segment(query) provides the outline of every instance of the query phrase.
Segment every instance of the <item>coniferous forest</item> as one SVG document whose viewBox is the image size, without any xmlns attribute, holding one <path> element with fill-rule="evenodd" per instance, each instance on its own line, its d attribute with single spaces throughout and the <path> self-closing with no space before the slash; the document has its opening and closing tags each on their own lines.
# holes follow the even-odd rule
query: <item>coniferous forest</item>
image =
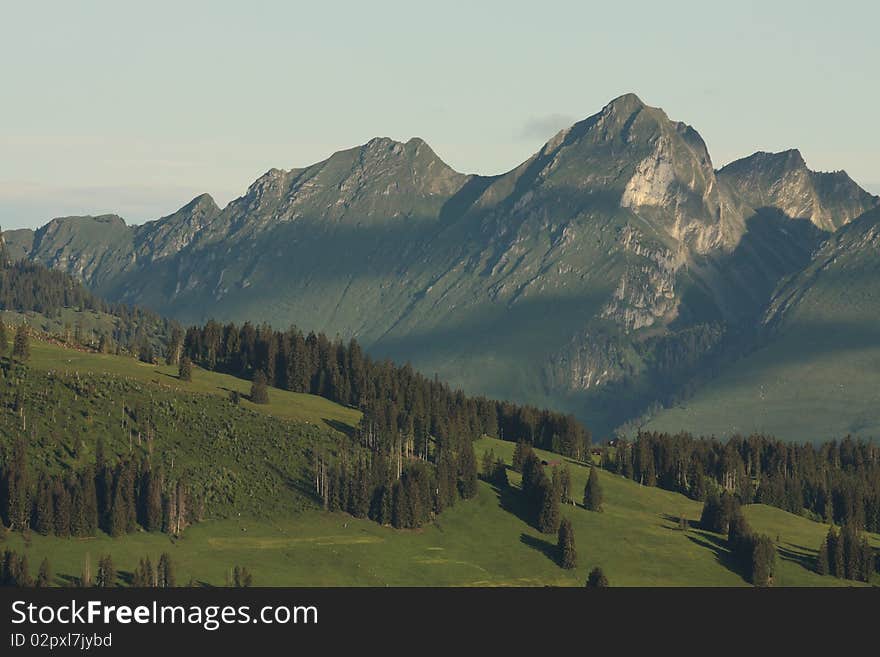
<svg viewBox="0 0 880 657">
<path fill-rule="evenodd" d="M 747 580 L 761 587 L 773 584 L 777 548 L 769 536 L 752 531 L 740 507 L 756 502 L 834 524 L 817 551 L 816 573 L 867 581 L 875 568 L 875 557 L 862 532 L 880 530 L 880 455 L 872 443 L 849 438 L 816 446 L 791 444 L 764 435 L 720 440 L 639 431 L 634 441 L 618 440 L 594 447 L 590 431 L 570 415 L 466 394 L 407 366 L 371 359 L 354 339 L 347 343 L 316 333 L 212 322 L 185 330 L 148 312 L 102 302 L 68 278 L 34 264 L 5 264 L 0 275 L 3 308 L 51 314 L 70 307 L 113 315 L 118 329 L 111 340 L 127 338 L 128 356 L 147 363 L 166 362 L 185 385 L 193 380 L 195 366 L 253 381 L 248 399 L 257 405 L 270 403 L 273 389 L 313 394 L 362 412 L 362 419 L 335 445 L 325 442 L 307 448 L 313 499 L 325 509 L 401 529 L 423 528 L 447 509 L 478 494 L 478 475 L 501 491 L 509 488 L 506 463 L 491 452 L 483 453 L 481 468 L 472 443 L 482 436 L 496 436 L 516 443 L 511 466 L 522 475 L 519 493 L 528 523 L 542 534 L 557 536 L 554 559 L 565 569 L 577 564 L 575 532 L 565 516 L 567 505 L 601 513 L 605 497 L 594 465 L 582 493 L 572 490 L 571 471 L 566 463 L 541 461 L 534 450 L 553 451 L 583 465 L 598 458 L 600 467 L 644 485 L 670 490 L 704 502 L 700 527 L 725 535 L 733 562 Z M 153 456 L 151 438 L 160 428 L 166 402 L 123 406 L 123 424 L 128 426 L 129 455 L 107 450 L 99 437 L 91 462 L 72 468 L 33 466 L 32 447 L 22 431 L 0 454 L 0 519 L 9 529 L 57 537 L 122 536 L 140 530 L 179 536 L 187 526 L 214 516 L 220 483 L 196 469 L 167 474 L 174 461 Z M 19 416 L 23 427 L 37 397 L 47 402 L 58 385 L 83 401 L 104 396 L 102 378 L 52 374 L 45 384 L 28 373 L 30 332 L 24 324 L 13 330 L 0 322 L 0 338 L 13 344 L 2 366 L 6 412 Z M 6 582 L 39 583 L 24 558 L 10 552 L 3 576 Z M 161 580 L 147 557 L 134 573 L 135 581 L 154 586 Z M 98 563 L 97 583 L 113 565 L 109 554 Z M 237 414 L 240 394 L 233 390 L 227 400 Z M 78 343 L 82 349 L 106 352 L 103 344 Z M 45 441 L 39 441 L 41 458 L 46 459 Z M 30 440 L 37 436 L 37 424 L 29 429 Z M 135 430 L 139 449 L 131 450 Z M 38 411 L 35 422 L 47 424 Z"/>
<path fill-rule="evenodd" d="M 723 442 L 715 439 L 697 438 L 687 434 L 640 432 L 633 442 L 621 440 L 602 450 L 602 462 L 605 468 L 645 485 L 683 493 L 694 499 L 703 500 L 717 491 L 726 492 L 742 504 L 758 503 L 776 507 L 799 515 L 804 509 L 817 520 L 855 527 L 873 532 L 880 530 L 880 449 L 871 442 L 849 438 L 817 445 L 788 443 L 766 436 L 735 437 Z"/>
<path fill-rule="evenodd" d="M 401 438 L 410 453 L 424 457 L 429 451 L 429 437 L 448 441 L 458 437 L 474 439 L 484 434 L 514 441 L 525 440 L 528 444 L 580 459 L 584 458 L 591 444 L 591 433 L 572 416 L 538 408 L 466 395 L 435 379 L 429 379 L 408 366 L 370 359 L 355 340 L 344 343 L 319 333 L 304 334 L 295 327 L 283 332 L 267 326 L 221 324 L 211 321 L 201 327 L 190 327 L 183 336 L 173 336 L 168 349 L 173 360 L 180 351 L 194 362 L 207 369 L 225 372 L 248 379 L 264 374 L 271 386 L 287 390 L 315 394 L 345 405 L 357 407 L 365 413 L 359 433 L 366 445 Z"/>
</svg>

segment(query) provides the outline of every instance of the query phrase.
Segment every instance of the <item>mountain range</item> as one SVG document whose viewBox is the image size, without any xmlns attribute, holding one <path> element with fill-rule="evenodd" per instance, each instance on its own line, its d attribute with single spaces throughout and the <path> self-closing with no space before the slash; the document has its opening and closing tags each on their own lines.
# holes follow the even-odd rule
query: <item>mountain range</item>
<svg viewBox="0 0 880 657">
<path fill-rule="evenodd" d="M 4 231 L 9 254 L 68 272 L 106 299 L 140 304 L 185 322 L 249 320 L 355 337 L 373 354 L 404 361 L 472 392 L 573 411 L 600 436 L 645 425 L 724 434 L 771 429 L 784 438 L 818 440 L 853 433 L 879 433 L 880 342 L 877 338 L 880 200 L 857 185 L 845 172 L 822 173 L 810 170 L 798 150 L 754 154 L 716 170 L 699 132 L 628 93 L 552 138 L 533 156 L 504 175 L 465 175 L 452 169 L 420 138 L 403 143 L 380 137 L 302 169 L 271 169 L 222 210 L 206 193 L 164 218 L 131 227 L 116 215 L 55 218 L 37 230 Z"/>
</svg>

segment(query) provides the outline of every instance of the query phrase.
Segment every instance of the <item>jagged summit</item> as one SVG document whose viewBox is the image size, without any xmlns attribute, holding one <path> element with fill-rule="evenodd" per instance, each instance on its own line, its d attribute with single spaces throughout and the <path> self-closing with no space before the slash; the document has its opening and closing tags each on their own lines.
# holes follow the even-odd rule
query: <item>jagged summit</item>
<svg viewBox="0 0 880 657">
<path fill-rule="evenodd" d="M 614 112 L 631 112 L 648 106 L 635 93 L 629 92 L 621 95 L 609 101 L 603 109 L 603 111 Z"/>
<path fill-rule="evenodd" d="M 861 189 L 843 172 L 825 174 L 809 171 L 799 150 L 755 154 L 715 171 L 707 146 L 697 131 L 629 92 L 612 100 L 593 115 L 559 132 L 531 157 L 502 176 L 468 176 L 451 169 L 419 136 L 400 141 L 384 136 L 335 152 L 319 162 L 290 169 L 272 168 L 255 180 L 242 196 L 220 209 L 206 193 L 193 199 L 175 213 L 141 226 L 125 226 L 121 219 L 56 220 L 42 230 L 3 233 L 12 252 L 74 274 L 105 298 L 142 304 L 182 321 L 249 320 L 355 337 L 378 355 L 406 361 L 473 391 L 503 398 L 568 400 L 634 376 L 633 390 L 651 388 L 651 354 L 642 362 L 645 332 L 676 347 L 677 334 L 694 329 L 711 343 L 715 322 L 752 323 L 782 279 L 800 272 L 829 232 L 876 206 L 879 200 Z M 599 400 L 590 413 L 616 414 Z M 785 216 L 813 221 L 793 224 Z"/>
<path fill-rule="evenodd" d="M 879 199 L 865 191 L 843 171 L 826 173 L 810 170 L 799 149 L 791 149 L 776 153 L 760 151 L 729 164 L 718 171 L 718 177 L 729 185 L 754 208 L 773 207 L 795 219 L 807 219 L 821 229 L 830 232 L 837 229 L 878 205 Z"/>
</svg>

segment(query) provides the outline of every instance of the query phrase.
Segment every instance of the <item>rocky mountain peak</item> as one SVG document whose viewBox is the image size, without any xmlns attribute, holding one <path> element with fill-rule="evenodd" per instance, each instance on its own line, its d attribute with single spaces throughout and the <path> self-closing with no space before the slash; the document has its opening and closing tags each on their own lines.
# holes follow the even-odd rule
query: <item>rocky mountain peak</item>
<svg viewBox="0 0 880 657">
<path fill-rule="evenodd" d="M 807 219 L 821 229 L 831 232 L 878 205 L 879 199 L 862 189 L 843 171 L 827 173 L 810 170 L 799 150 L 791 149 L 777 153 L 759 152 L 731 163 L 721 169 L 717 175 L 727 183 L 748 203 L 755 209 L 770 207 L 777 209 L 793 219 Z"/>
</svg>

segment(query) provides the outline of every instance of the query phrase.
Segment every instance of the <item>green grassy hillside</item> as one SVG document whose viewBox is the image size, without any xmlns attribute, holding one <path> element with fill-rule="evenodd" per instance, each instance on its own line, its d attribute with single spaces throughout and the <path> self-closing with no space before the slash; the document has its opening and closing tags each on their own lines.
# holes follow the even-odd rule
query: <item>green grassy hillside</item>
<svg viewBox="0 0 880 657">
<path fill-rule="evenodd" d="M 121 571 L 131 571 L 140 557 L 150 554 L 154 561 L 163 550 L 172 554 L 179 582 L 195 581 L 222 586 L 232 565 L 243 565 L 253 572 L 256 585 L 405 585 L 498 585 L 505 586 L 582 585 L 590 568 L 600 565 L 614 586 L 747 586 L 747 581 L 729 566 L 724 537 L 697 529 L 678 530 L 678 518 L 681 513 L 695 526 L 702 505 L 678 494 L 643 486 L 604 471 L 599 473 L 606 500 L 604 513 L 593 513 L 579 507 L 564 507 L 563 512 L 574 524 L 579 564 L 573 572 L 560 569 L 553 560 L 554 537 L 542 535 L 523 520 L 516 487 L 504 493 L 481 481 L 477 498 L 457 505 L 423 530 L 395 530 L 349 516 L 313 510 L 257 521 L 243 516 L 191 526 L 178 541 L 161 534 L 136 533 L 122 538 L 63 539 L 32 536 L 27 547 L 21 535 L 7 535 L 6 545 L 27 551 L 31 565 L 49 555 L 60 583 L 78 575 L 87 553 L 94 564 L 100 555 L 110 552 Z M 777 586 L 853 585 L 857 583 L 816 575 L 811 569 L 816 550 L 828 527 L 769 507 L 754 505 L 744 510 L 754 529 L 778 539 Z M 486 438 L 477 443 L 477 455 L 490 448 L 510 462 L 513 444 Z M 575 491 L 583 490 L 589 468 L 569 461 Z M 880 537 L 871 536 L 872 545 L 880 547 Z M 518 475 L 510 471 L 512 483 L 518 486 Z M 560 458 L 541 452 L 544 458 Z"/>
<path fill-rule="evenodd" d="M 253 404 L 245 398 L 250 392 L 251 382 L 225 374 L 194 368 L 192 382 L 183 382 L 178 379 L 177 368 L 173 366 L 148 364 L 129 357 L 76 350 L 39 340 L 32 340 L 30 366 L 39 371 L 54 371 L 71 374 L 107 374 L 157 386 L 165 390 L 189 393 L 202 393 L 228 398 L 229 391 L 237 391 L 242 395 L 241 407 L 271 415 L 282 419 L 344 430 L 354 429 L 360 419 L 361 413 L 357 409 L 347 408 L 318 396 L 271 388 L 269 396 L 270 403 L 265 405 Z"/>
<path fill-rule="evenodd" d="M 3 359 L 0 381 L 0 448 L 9 448 L 22 433 L 27 437 L 27 456 L 34 478 L 41 470 L 54 473 L 75 472 L 95 463 L 98 440 L 103 440 L 108 455 L 139 460 L 149 457 L 154 466 L 161 465 L 172 481 L 182 476 L 205 503 L 204 516 L 215 519 L 240 515 L 267 518 L 315 506 L 309 485 L 314 452 L 336 451 L 341 434 L 352 431 L 361 414 L 318 397 L 270 389 L 270 404 L 256 405 L 245 399 L 251 383 L 229 376 L 195 369 L 192 382 L 180 382 L 174 368 L 144 364 L 130 358 L 75 350 L 38 340 L 31 340 L 31 357 L 26 368 Z M 243 396 L 238 405 L 229 399 L 229 390 L 238 390 Z"/>
</svg>

